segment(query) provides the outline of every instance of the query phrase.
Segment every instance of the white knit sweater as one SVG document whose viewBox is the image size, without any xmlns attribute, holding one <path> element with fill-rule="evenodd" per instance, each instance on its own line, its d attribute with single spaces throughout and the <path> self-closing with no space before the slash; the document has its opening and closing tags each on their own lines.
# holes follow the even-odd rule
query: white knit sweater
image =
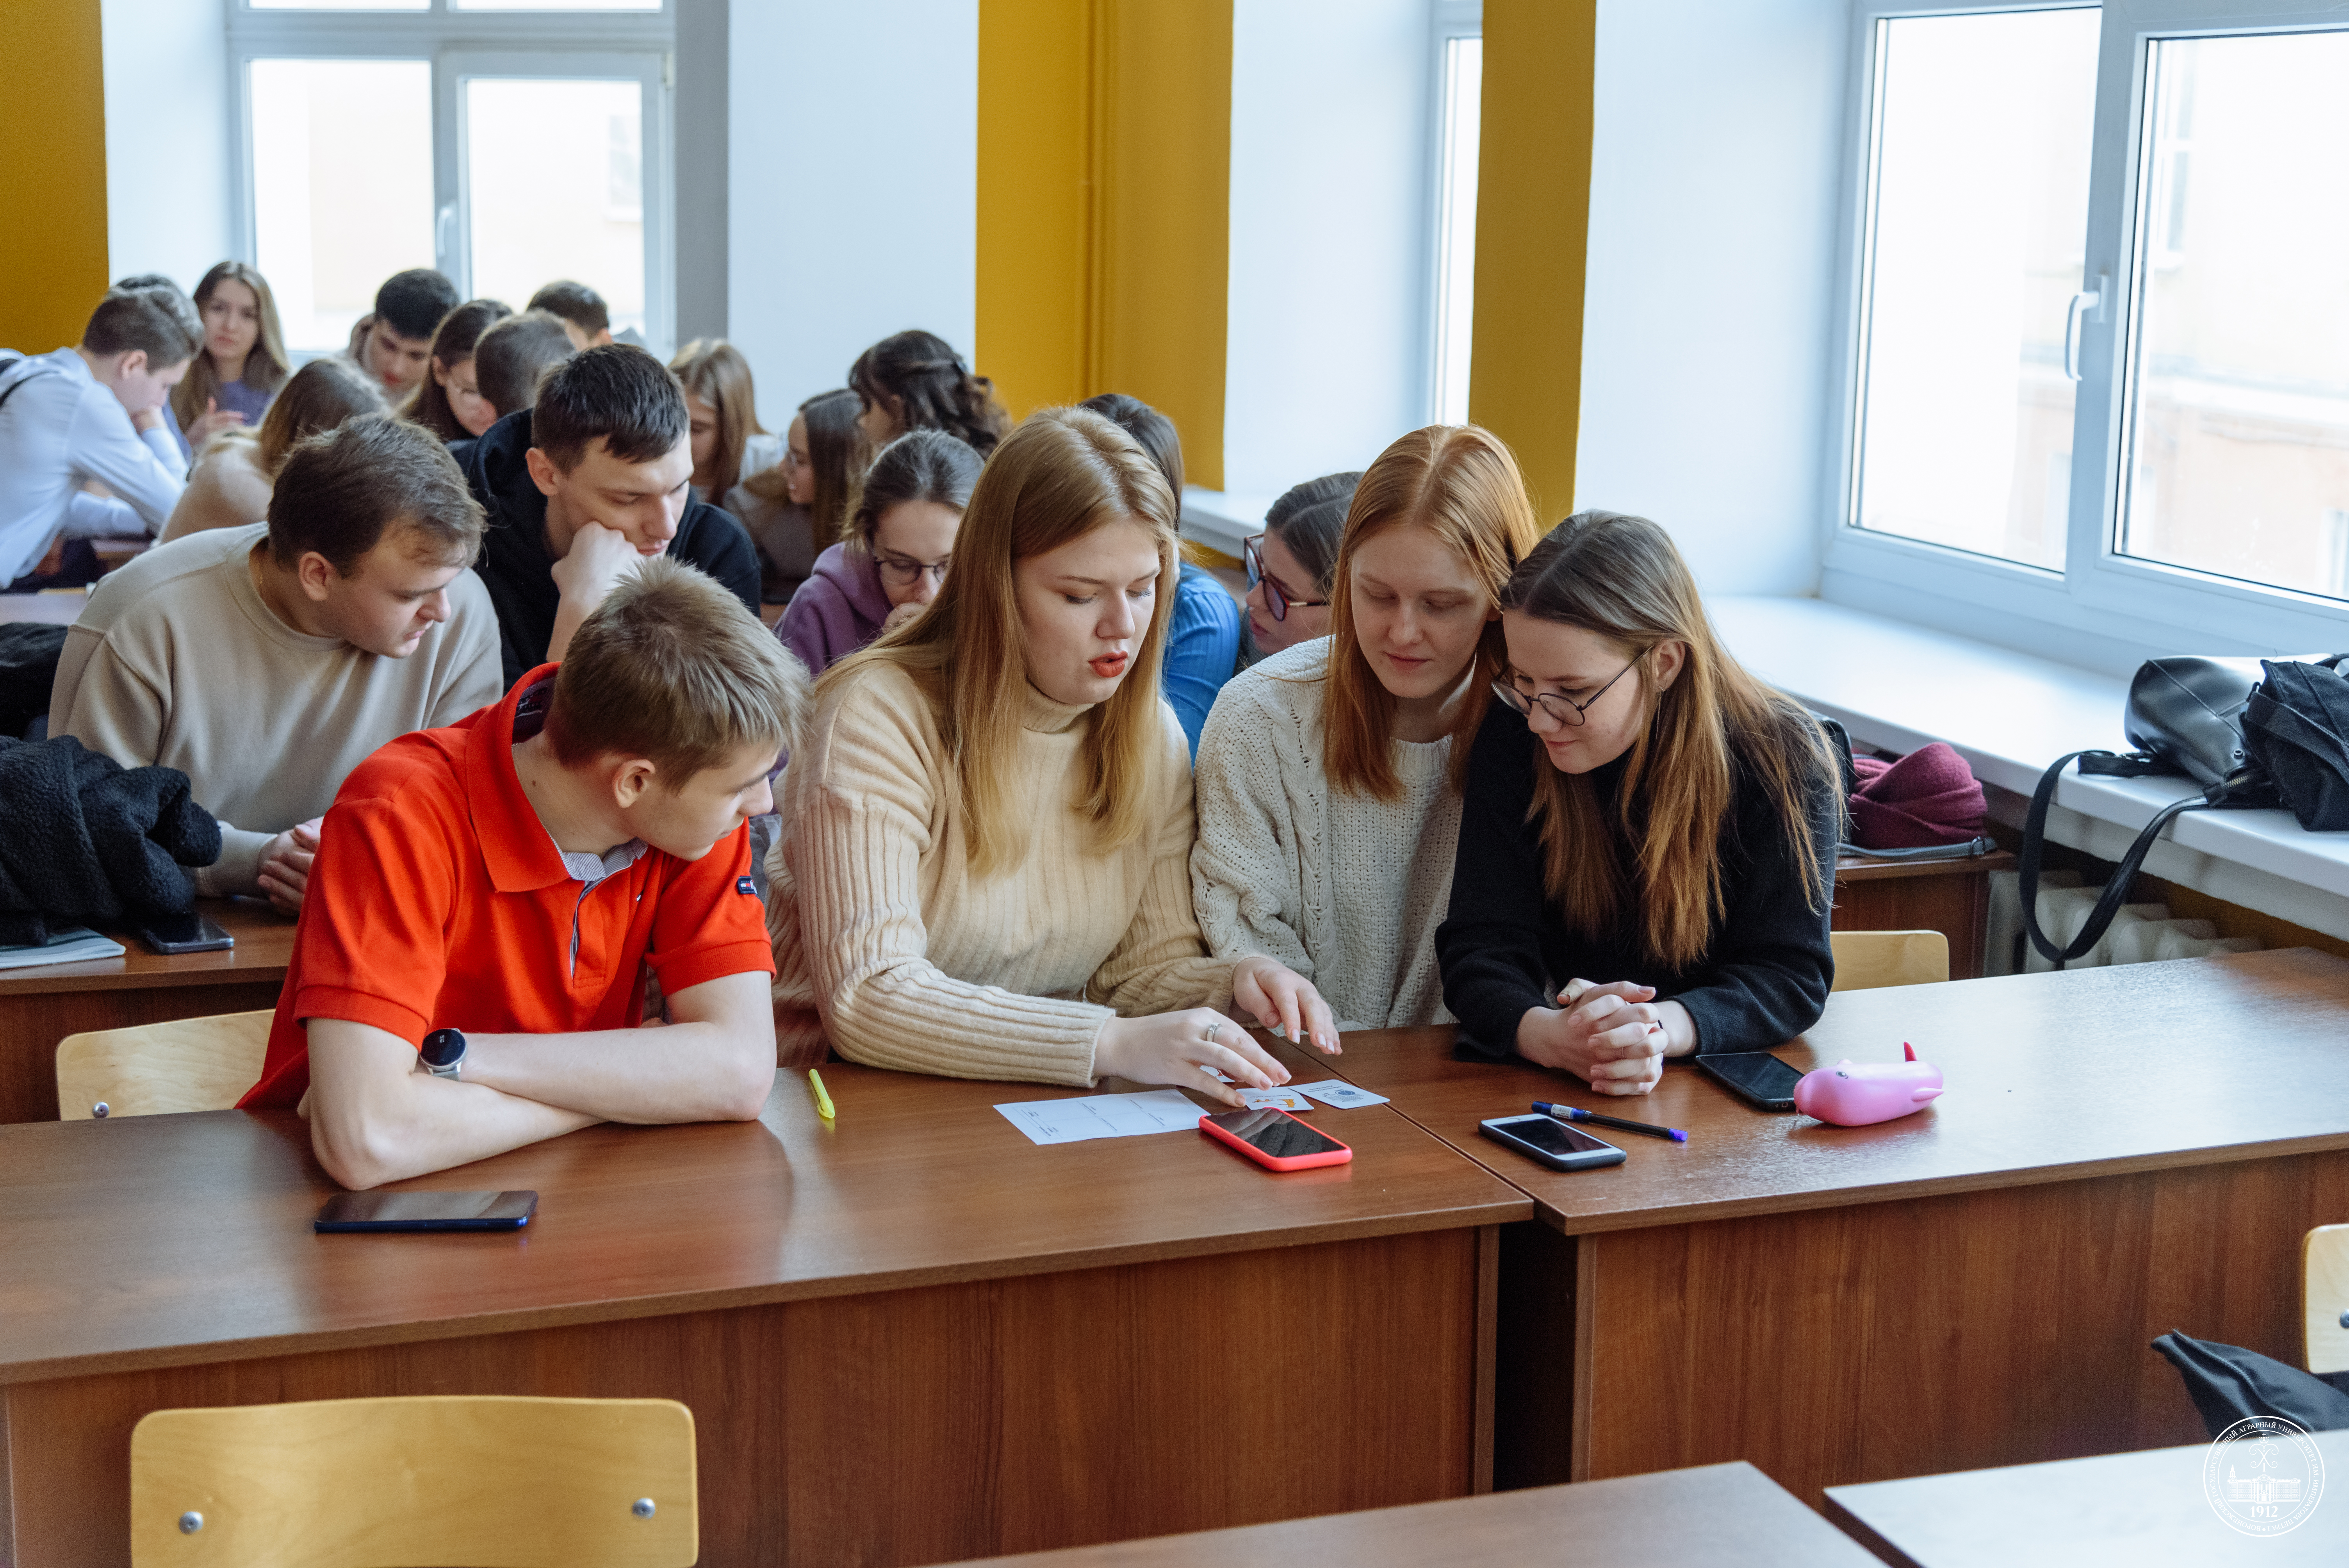
<svg viewBox="0 0 2349 1568">
<path fill-rule="evenodd" d="M 1193 891 L 1201 927 L 1218 958 L 1265 954 L 1312 980 L 1346 1029 L 1449 1022 L 1436 962 L 1433 934 L 1446 914 L 1462 800 L 1445 783 L 1452 740 L 1391 744 L 1403 798 L 1392 804 L 1332 789 L 1323 769 L 1322 697 L 1332 641 L 1326 637 L 1294 645 L 1243 672 L 1224 687 L 1203 731 L 1195 774 L 1199 838 L 1190 858 Z"/>
<path fill-rule="evenodd" d="M 821 1060 L 825 1038 L 843 1057 L 867 1065 L 957 1077 L 1090 1085 L 1097 1035 L 1108 1018 L 1229 1004 L 1233 962 L 1208 958 L 1193 911 L 1185 872 L 1194 823 L 1185 735 L 1163 703 L 1164 735 L 1146 786 L 1154 796 L 1151 828 L 1127 845 L 1105 848 L 1073 802 L 1092 708 L 1057 705 L 1030 687 L 1017 755 L 1009 759 L 1030 837 L 1016 863 L 977 879 L 967 865 L 967 820 L 932 703 L 901 668 L 871 662 L 823 690 L 806 740 L 784 769 L 780 836 L 768 859 L 776 1025 L 782 1061 Z"/>
</svg>

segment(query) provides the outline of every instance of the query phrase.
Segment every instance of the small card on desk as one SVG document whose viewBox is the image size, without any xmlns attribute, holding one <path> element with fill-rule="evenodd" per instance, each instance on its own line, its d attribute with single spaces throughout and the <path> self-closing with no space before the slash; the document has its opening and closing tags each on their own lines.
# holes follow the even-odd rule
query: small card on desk
<svg viewBox="0 0 2349 1568">
<path fill-rule="evenodd" d="M 1387 1097 L 1381 1096 L 1340 1080 L 1334 1079 L 1299 1087 L 1299 1093 L 1337 1109 L 1352 1109 L 1388 1103 Z"/>
<path fill-rule="evenodd" d="M 1243 1088 L 1239 1092 L 1243 1106 L 1248 1109 L 1276 1109 L 1287 1111 L 1304 1111 L 1311 1109 L 1310 1102 L 1296 1089 L 1289 1088 L 1277 1088 L 1267 1089 Z"/>
</svg>

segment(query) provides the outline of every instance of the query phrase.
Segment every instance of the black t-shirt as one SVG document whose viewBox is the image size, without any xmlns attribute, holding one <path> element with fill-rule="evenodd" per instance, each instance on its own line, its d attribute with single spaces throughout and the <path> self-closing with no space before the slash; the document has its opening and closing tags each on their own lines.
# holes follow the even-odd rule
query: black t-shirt
<svg viewBox="0 0 2349 1568">
<path fill-rule="evenodd" d="M 1496 702 L 1481 727 L 1471 753 L 1448 915 L 1435 936 L 1446 1005 L 1459 1021 L 1462 1051 L 1498 1058 L 1514 1055 L 1516 1026 L 1528 1008 L 1555 1005 L 1556 990 L 1572 978 L 1654 985 L 1658 999 L 1682 1002 L 1697 1024 L 1700 1053 L 1769 1049 L 1800 1034 L 1820 1017 L 1833 978 L 1827 902 L 1809 903 L 1821 866 L 1802 864 L 1768 792 L 1741 766 L 1722 841 L 1726 905 L 1703 959 L 1683 970 L 1669 969 L 1646 955 L 1632 920 L 1598 938 L 1569 930 L 1543 886 L 1546 858 L 1537 824 L 1527 820 L 1537 768 L 1549 766 L 1522 716 Z M 1839 805 L 1831 781 L 1822 779 L 1813 792 L 1810 828 L 1816 857 L 1832 857 Z M 1602 797 L 1611 801 L 1626 764 L 1620 758 L 1590 776 Z M 1611 850 L 1631 863 L 1618 827 Z"/>
<path fill-rule="evenodd" d="M 508 686 L 543 661 L 561 599 L 545 541 L 546 498 L 530 479 L 524 456 L 531 444 L 531 410 L 504 416 L 477 440 L 463 466 L 473 494 L 489 513 L 489 526 L 477 573 L 487 587 L 499 622 L 503 677 Z M 666 553 L 671 558 L 697 567 L 731 592 L 755 616 L 760 603 L 759 563 L 750 538 L 737 521 L 719 509 L 695 500 L 689 502 Z"/>
</svg>

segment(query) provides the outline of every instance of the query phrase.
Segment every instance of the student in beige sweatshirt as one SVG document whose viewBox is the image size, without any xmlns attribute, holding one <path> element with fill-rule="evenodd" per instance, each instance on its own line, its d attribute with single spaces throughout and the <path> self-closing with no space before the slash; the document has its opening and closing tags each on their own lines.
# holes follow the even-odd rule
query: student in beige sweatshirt
<svg viewBox="0 0 2349 1568">
<path fill-rule="evenodd" d="M 781 835 L 769 858 L 778 1039 L 786 1064 L 820 1059 L 826 1041 L 849 1059 L 897 1069 L 1085 1086 L 1107 1077 L 1178 1085 L 1237 1105 L 1237 1088 L 1271 1088 L 1288 1074 L 1217 1008 L 1335 1050 L 1335 1024 L 1315 988 L 1273 959 L 1210 959 L 1193 913 L 1187 868 L 1194 819 L 1185 737 L 1158 692 L 1160 657 L 1177 575 L 1175 500 L 1148 458 L 1116 425 L 1081 409 L 1040 412 L 1005 439 L 981 474 L 957 537 L 954 568 L 928 612 L 833 668 L 819 685 L 810 733 L 785 771 Z"/>
<path fill-rule="evenodd" d="M 129 767 L 160 763 L 188 774 L 195 799 L 222 820 L 222 857 L 196 875 L 199 892 L 263 894 L 287 912 L 299 907 L 323 815 L 350 769 L 387 742 L 415 729 L 445 726 L 495 701 L 501 691 L 496 621 L 484 587 L 466 567 L 480 544 L 484 517 L 443 445 L 427 432 L 385 413 L 359 417 L 294 451 L 276 480 L 265 524 L 207 531 L 153 549 L 103 579 L 68 635 L 52 690 L 49 728 Z"/>
</svg>

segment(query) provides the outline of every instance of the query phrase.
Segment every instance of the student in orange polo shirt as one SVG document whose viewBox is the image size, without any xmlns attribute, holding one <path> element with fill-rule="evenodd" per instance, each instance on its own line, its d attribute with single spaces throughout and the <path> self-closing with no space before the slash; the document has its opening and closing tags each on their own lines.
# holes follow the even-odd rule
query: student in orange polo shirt
<svg viewBox="0 0 2349 1568">
<path fill-rule="evenodd" d="M 777 1063 L 763 911 L 749 874 L 748 819 L 772 810 L 767 777 L 796 727 L 805 698 L 805 672 L 727 591 L 691 567 L 650 558 L 582 624 L 561 664 L 530 671 L 501 702 L 450 727 L 412 733 L 378 750 L 349 776 L 327 814 L 261 1078 L 242 1106 L 302 1106 L 326 1171 L 353 1190 L 437 1171 L 600 1122 L 665 1123 L 755 1118 L 768 1095 Z M 639 1031 L 647 970 L 659 977 L 670 1026 Z"/>
</svg>

